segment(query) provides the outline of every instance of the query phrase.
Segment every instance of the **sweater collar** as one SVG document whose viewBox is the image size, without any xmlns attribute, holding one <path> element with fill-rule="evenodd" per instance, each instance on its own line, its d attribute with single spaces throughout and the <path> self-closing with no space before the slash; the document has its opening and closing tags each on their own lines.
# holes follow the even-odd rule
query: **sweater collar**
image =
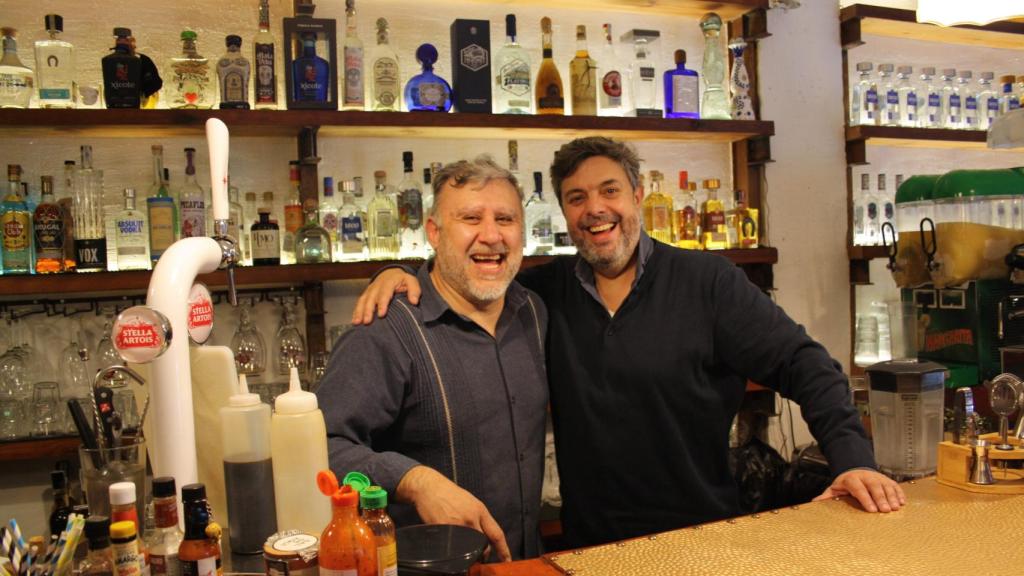
<svg viewBox="0 0 1024 576">
<path fill-rule="evenodd" d="M 438 292 L 430 275 L 435 260 L 431 258 L 422 265 L 417 272 L 417 278 L 422 290 L 419 307 L 420 307 L 424 323 L 437 320 L 448 311 L 464 319 L 466 318 L 458 314 Z M 503 312 L 509 312 L 516 313 L 520 307 L 526 303 L 527 295 L 526 290 L 518 282 L 513 280 L 509 285 L 506 291 Z"/>
<path fill-rule="evenodd" d="M 654 241 L 641 229 L 637 248 L 636 269 L 636 274 L 631 286 L 631 290 L 635 289 L 643 274 L 648 261 L 654 249 Z M 577 257 L 577 262 L 575 268 L 575 274 L 584 289 L 599 302 L 603 304 L 596 287 L 595 273 L 591 265 L 581 257 Z"/>
</svg>

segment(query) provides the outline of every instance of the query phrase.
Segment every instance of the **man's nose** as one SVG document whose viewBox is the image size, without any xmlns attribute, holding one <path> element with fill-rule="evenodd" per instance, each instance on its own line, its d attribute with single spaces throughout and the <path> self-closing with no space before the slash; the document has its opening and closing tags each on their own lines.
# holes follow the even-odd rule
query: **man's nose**
<svg viewBox="0 0 1024 576">
<path fill-rule="evenodd" d="M 488 244 L 494 244 L 499 243 L 503 240 L 496 220 L 493 218 L 484 218 L 481 224 L 478 237 L 480 242 Z"/>
</svg>

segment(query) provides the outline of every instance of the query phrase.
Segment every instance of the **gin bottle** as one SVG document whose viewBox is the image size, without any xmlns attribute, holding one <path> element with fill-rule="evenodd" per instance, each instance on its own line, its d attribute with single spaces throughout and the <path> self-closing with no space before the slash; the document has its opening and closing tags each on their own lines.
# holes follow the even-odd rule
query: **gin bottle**
<svg viewBox="0 0 1024 576">
<path fill-rule="evenodd" d="M 345 0 L 346 10 L 346 32 L 343 44 L 343 70 L 344 86 L 343 109 L 356 110 L 363 110 L 365 106 L 364 81 L 364 54 L 363 43 L 358 36 L 355 6 L 355 0 Z"/>
<path fill-rule="evenodd" d="M 701 18 L 700 26 L 705 38 L 704 57 L 702 71 L 705 84 L 705 88 L 701 105 L 701 117 L 705 119 L 732 119 L 729 110 L 728 98 L 723 86 L 727 66 L 723 53 L 720 40 L 720 33 L 722 26 L 721 18 L 716 13 L 708 13 Z"/>
<path fill-rule="evenodd" d="M 0 229 L 2 229 L 2 256 L 3 274 L 28 274 L 31 270 L 30 262 L 31 250 L 30 240 L 31 236 L 31 213 L 22 194 L 22 188 L 20 180 L 21 170 L 20 164 L 8 164 L 8 191 L 0 207 Z"/>
<path fill-rule="evenodd" d="M 897 70 L 897 75 L 896 88 L 898 96 L 899 116 L 899 125 L 906 127 L 917 127 L 918 123 L 918 94 L 916 88 L 911 79 L 913 71 L 912 66 L 900 66 Z"/>
<path fill-rule="evenodd" d="M 942 96 L 938 86 L 934 84 L 933 80 L 935 73 L 935 67 L 925 67 L 921 69 L 919 92 L 925 96 L 919 98 L 919 111 L 918 115 L 921 127 L 928 128 L 940 128 L 942 125 Z"/>
<path fill-rule="evenodd" d="M 1014 83 L 1015 77 L 1012 75 L 1004 75 L 1000 77 L 1001 93 L 999 101 L 999 114 L 1002 115 L 1020 108 L 1020 97 L 1015 91 L 1015 87 Z"/>
<path fill-rule="evenodd" d="M 497 73 L 495 84 L 495 112 L 509 114 L 531 114 L 531 83 L 530 60 L 528 53 L 517 41 L 516 17 L 513 13 L 505 16 L 506 30 L 506 38 L 505 43 L 495 56 L 495 69 Z"/>
<path fill-rule="evenodd" d="M 35 45 L 36 79 L 38 87 L 38 105 L 43 108 L 74 108 L 76 91 L 74 50 L 73 45 L 57 37 L 63 32 L 63 21 L 61 16 L 56 14 L 47 14 L 44 19 L 44 25 L 49 35 L 49 39 L 37 41 Z"/>
<path fill-rule="evenodd" d="M 886 126 L 898 126 L 900 117 L 899 96 L 897 89 L 892 76 L 894 68 L 893 64 L 880 64 L 878 68 L 878 88 L 879 112 L 880 124 Z"/>
<path fill-rule="evenodd" d="M 301 34 L 302 55 L 291 63 L 292 85 L 292 99 L 297 102 L 309 102 L 324 103 L 328 102 L 329 76 L 329 65 L 327 61 L 316 54 L 316 34 L 311 32 Z"/>
<path fill-rule="evenodd" d="M 170 108 L 188 108 L 209 109 L 213 106 L 211 80 L 208 59 L 197 53 L 197 34 L 189 29 L 181 32 L 180 38 L 182 42 L 182 54 L 171 61 L 171 84 L 169 104 Z"/>
<path fill-rule="evenodd" d="M 332 262 L 332 245 L 329 233 L 318 223 L 318 213 L 316 202 L 310 198 L 305 205 L 305 223 L 295 232 L 295 252 L 296 262 L 300 264 L 328 263 Z"/>
<path fill-rule="evenodd" d="M 339 261 L 353 261 L 365 259 L 365 251 L 366 247 L 363 222 L 364 218 L 363 211 L 356 203 L 354 192 L 355 186 L 353 181 L 347 180 L 342 182 L 342 199 L 343 203 L 340 209 L 340 248 Z"/>
<path fill-rule="evenodd" d="M 74 232 L 77 267 L 78 271 L 90 272 L 107 270 L 107 246 L 103 204 L 103 171 L 92 168 L 92 147 L 84 144 L 81 148 L 81 162 L 75 178 L 74 197 Z"/>
<path fill-rule="evenodd" d="M 976 128 L 982 130 L 988 130 L 992 122 L 999 114 L 999 101 L 997 92 L 993 89 L 992 82 L 995 73 L 988 71 L 980 73 L 979 80 L 979 89 L 976 96 L 978 109 L 978 123 Z"/>
<path fill-rule="evenodd" d="M 869 62 L 860 62 L 855 66 L 858 73 L 857 82 L 851 94 L 851 125 L 874 125 L 877 121 L 878 99 L 877 87 L 871 76 L 873 65 Z"/>
<path fill-rule="evenodd" d="M 426 254 L 425 249 L 426 241 L 424 223 L 423 196 L 422 190 L 413 169 L 413 153 L 406 150 L 403 154 L 404 177 L 398 186 L 398 203 L 400 231 L 400 243 L 399 258 L 424 258 Z"/>
<path fill-rule="evenodd" d="M 375 193 L 367 208 L 369 257 L 373 259 L 393 259 L 397 257 L 399 244 L 398 212 L 394 197 L 386 181 L 386 172 L 377 170 L 374 174 L 375 180 Z"/>
<path fill-rule="evenodd" d="M 253 40 L 255 75 L 254 103 L 256 109 L 277 109 L 276 40 L 270 29 L 269 6 L 269 0 L 260 0 L 259 13 L 259 29 Z"/>
<path fill-rule="evenodd" d="M 942 69 L 941 82 L 941 116 L 940 127 L 951 129 L 955 129 L 959 128 L 961 120 L 961 99 L 954 82 L 956 71 L 951 69 Z"/>
<path fill-rule="evenodd" d="M 16 32 L 14 28 L 5 27 L 0 30 L 2 34 L 3 55 L 0 59 L 0 108 L 28 108 L 34 88 L 33 72 L 19 60 L 17 53 L 17 43 L 15 37 Z"/>
<path fill-rule="evenodd" d="M 631 65 L 632 89 L 632 103 L 635 116 L 652 116 L 661 117 L 662 113 L 658 106 L 657 100 L 658 89 L 655 65 L 650 57 L 650 48 L 648 38 L 641 34 L 636 34 L 633 30 L 634 46 L 634 59 Z"/>
<path fill-rule="evenodd" d="M 672 244 L 672 236 L 671 217 L 673 210 L 672 198 L 661 192 L 662 178 L 661 173 L 657 171 L 652 171 L 650 179 L 651 183 L 651 191 L 643 200 L 643 219 L 645 231 L 652 238 L 667 244 Z"/>
<path fill-rule="evenodd" d="M 332 177 L 323 177 L 323 198 L 318 207 L 318 214 L 320 225 L 327 231 L 331 241 L 332 250 L 331 259 L 333 261 L 337 259 L 337 255 L 339 251 L 338 237 L 339 223 L 339 209 L 335 202 L 334 187 L 334 181 Z"/>
<path fill-rule="evenodd" d="M 594 59 L 590 57 L 586 39 L 586 26 L 578 25 L 576 31 L 576 41 L 577 45 L 575 56 L 570 62 L 570 79 L 573 115 L 597 115 L 597 79 L 596 75 L 597 65 Z"/>
<path fill-rule="evenodd" d="M 131 29 L 114 27 L 113 33 L 116 38 L 113 52 L 102 58 L 103 82 L 103 98 L 108 109 L 139 108 L 141 104 L 142 93 L 141 82 L 141 69 L 142 65 L 140 57 L 133 52 L 131 41 Z"/>
<path fill-rule="evenodd" d="M 185 149 L 186 161 L 185 180 L 180 193 L 181 238 L 202 237 L 207 235 L 206 226 L 206 199 L 204 191 L 197 181 L 195 173 L 194 161 L 195 149 L 190 147 Z"/>
<path fill-rule="evenodd" d="M 977 129 L 978 123 L 978 102 L 973 90 L 970 85 L 972 81 L 972 71 L 961 71 L 958 75 L 956 88 L 960 98 L 962 110 L 961 115 L 961 121 L 958 127 L 962 129 L 973 130 Z"/>
<path fill-rule="evenodd" d="M 33 223 L 35 246 L 35 273 L 39 274 L 64 272 L 64 247 L 65 237 L 64 224 L 60 206 L 55 202 L 53 192 L 53 176 L 41 176 L 41 201 L 34 211 L 33 218 Z"/>
<path fill-rule="evenodd" d="M 220 92 L 220 109 L 250 109 L 249 96 L 249 85 L 251 69 L 250 62 L 241 53 L 242 37 L 235 35 L 228 35 L 225 40 L 227 51 L 219 60 L 217 66 L 218 81 Z"/>
<path fill-rule="evenodd" d="M 144 214 L 136 208 L 135 190 L 131 188 L 124 188 L 124 208 L 115 218 L 117 266 L 118 270 L 144 270 L 150 268 L 150 259 L 147 247 L 147 228 Z"/>
<path fill-rule="evenodd" d="M 425 111 L 448 112 L 452 107 L 451 89 L 450 84 L 444 79 L 433 72 L 433 66 L 439 56 L 436 49 L 432 44 L 421 44 L 416 52 L 416 59 L 421 64 L 422 72 L 410 79 L 406 86 L 405 93 L 405 100 L 409 111 Z"/>
<path fill-rule="evenodd" d="M 526 205 L 525 212 L 527 236 L 525 253 L 529 255 L 539 255 L 550 254 L 554 247 L 554 238 L 552 230 L 552 215 L 553 207 L 544 197 L 542 188 L 543 172 L 533 172 L 534 191 Z"/>
<path fill-rule="evenodd" d="M 541 21 L 543 51 L 541 61 L 534 88 L 537 114 L 544 115 L 561 115 L 565 113 L 563 84 L 559 72 L 553 60 L 552 43 L 552 24 L 550 18 L 544 17 Z"/>
<path fill-rule="evenodd" d="M 665 118 L 699 118 L 699 81 L 697 72 L 686 68 L 686 52 L 680 48 L 674 52 L 675 68 L 664 73 L 665 106 Z"/>
<path fill-rule="evenodd" d="M 380 18 L 376 21 L 377 31 L 377 44 L 372 54 L 370 69 L 372 76 L 372 80 L 370 84 L 370 101 L 367 108 L 376 111 L 401 111 L 401 91 L 400 72 L 397 53 L 389 42 L 389 31 L 387 19 Z"/>
<path fill-rule="evenodd" d="M 177 207 L 164 177 L 163 158 L 163 146 L 154 144 L 151 149 L 153 156 L 153 183 L 150 188 L 150 194 L 146 201 L 149 230 L 150 254 L 153 263 L 157 262 L 167 248 L 177 240 L 178 220 Z"/>
<path fill-rule="evenodd" d="M 251 226 L 252 252 L 252 262 L 253 266 L 280 265 L 280 241 L 278 225 L 270 220 L 271 211 L 270 207 L 259 207 L 258 212 L 259 220 Z"/>
<path fill-rule="evenodd" d="M 598 115 L 603 116 L 623 116 L 625 107 L 624 83 L 623 74 L 624 68 L 623 63 L 616 50 L 612 35 L 611 24 L 603 23 L 604 48 L 599 61 L 598 73 L 601 79 L 598 102 Z"/>
</svg>

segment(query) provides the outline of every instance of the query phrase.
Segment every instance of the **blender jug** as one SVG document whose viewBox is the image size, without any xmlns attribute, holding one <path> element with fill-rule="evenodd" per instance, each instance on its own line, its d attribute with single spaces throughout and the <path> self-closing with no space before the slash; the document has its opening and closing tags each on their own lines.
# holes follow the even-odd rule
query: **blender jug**
<svg viewBox="0 0 1024 576">
<path fill-rule="evenodd" d="M 869 391 L 869 401 L 875 457 L 881 471 L 897 480 L 916 478 L 935 473 L 937 464 L 937 445 L 942 440 L 943 426 L 944 387 L 947 371 L 944 366 L 931 362 L 911 360 L 893 360 L 872 365 L 866 369 Z"/>
</svg>

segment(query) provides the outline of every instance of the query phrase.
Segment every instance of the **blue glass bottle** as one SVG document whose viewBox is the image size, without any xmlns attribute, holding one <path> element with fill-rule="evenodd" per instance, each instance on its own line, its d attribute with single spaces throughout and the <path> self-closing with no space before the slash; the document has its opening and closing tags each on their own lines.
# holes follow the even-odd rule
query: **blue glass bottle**
<svg viewBox="0 0 1024 576">
<path fill-rule="evenodd" d="M 434 46 L 428 43 L 420 46 L 416 52 L 416 57 L 422 67 L 422 72 L 410 79 L 406 86 L 405 93 L 405 98 L 409 111 L 428 111 L 449 112 L 452 106 L 450 83 L 433 73 L 433 66 L 438 57 L 438 52 Z"/>
<path fill-rule="evenodd" d="M 675 69 L 668 70 L 664 73 L 665 113 L 665 118 L 691 118 L 696 119 L 700 118 L 699 109 L 700 98 L 699 91 L 698 72 L 685 68 L 686 54 L 684 50 L 680 49 L 675 51 L 674 57 L 676 65 Z"/>
<path fill-rule="evenodd" d="M 301 56 L 292 62 L 292 75 L 293 101 L 326 103 L 328 101 L 329 75 L 329 65 L 327 61 L 316 54 L 316 35 L 312 33 L 304 33 L 301 37 L 303 50 Z"/>
</svg>

